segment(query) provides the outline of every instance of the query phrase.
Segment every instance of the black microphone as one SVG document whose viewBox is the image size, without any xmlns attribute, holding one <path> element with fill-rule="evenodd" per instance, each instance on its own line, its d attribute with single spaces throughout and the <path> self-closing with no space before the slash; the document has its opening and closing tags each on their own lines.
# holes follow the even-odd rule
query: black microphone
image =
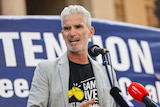
<svg viewBox="0 0 160 107">
<path fill-rule="evenodd" d="M 126 96 L 122 93 L 120 89 L 116 87 L 112 87 L 114 88 L 111 88 L 110 93 L 114 99 L 120 106 L 121 107 L 134 107 L 134 104 L 133 106 L 132 102 L 129 101 Z"/>
<path fill-rule="evenodd" d="M 97 45 L 92 45 L 92 46 L 88 48 L 89 55 L 95 57 L 99 55 L 100 54 L 104 55 L 105 54 L 110 51 L 106 50 L 108 49 L 102 48 L 101 48 Z"/>
<path fill-rule="evenodd" d="M 132 82 L 128 88 L 128 92 L 136 101 L 144 103 L 146 106 L 147 107 L 159 107 L 153 100 L 148 97 L 149 95 L 149 93 L 142 84 L 136 82 Z"/>
</svg>

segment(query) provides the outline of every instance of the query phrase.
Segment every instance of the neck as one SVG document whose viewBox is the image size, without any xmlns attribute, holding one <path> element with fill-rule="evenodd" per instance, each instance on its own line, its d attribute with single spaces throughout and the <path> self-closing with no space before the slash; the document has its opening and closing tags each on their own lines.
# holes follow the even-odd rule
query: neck
<svg viewBox="0 0 160 107">
<path fill-rule="evenodd" d="M 82 53 L 70 52 L 68 52 L 68 57 L 70 61 L 80 64 L 88 64 L 89 62 L 88 56 L 86 52 Z"/>
</svg>

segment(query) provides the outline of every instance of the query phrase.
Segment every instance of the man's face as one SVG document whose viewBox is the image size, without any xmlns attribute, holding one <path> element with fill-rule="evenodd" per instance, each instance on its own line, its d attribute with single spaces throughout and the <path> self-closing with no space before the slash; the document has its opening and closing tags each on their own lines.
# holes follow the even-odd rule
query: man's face
<svg viewBox="0 0 160 107">
<path fill-rule="evenodd" d="M 62 30 L 62 34 L 68 49 L 68 51 L 75 52 L 87 51 L 88 43 L 88 39 L 91 38 L 94 33 L 94 28 L 92 27 L 88 27 L 84 19 L 82 14 L 74 14 L 66 16 L 65 16 L 63 21 Z"/>
</svg>

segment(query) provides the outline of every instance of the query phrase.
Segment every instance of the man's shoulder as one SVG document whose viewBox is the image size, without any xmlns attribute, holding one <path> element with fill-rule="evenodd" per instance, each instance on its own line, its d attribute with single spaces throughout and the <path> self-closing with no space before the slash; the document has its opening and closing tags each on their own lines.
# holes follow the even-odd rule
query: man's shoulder
<svg viewBox="0 0 160 107">
<path fill-rule="evenodd" d="M 67 56 L 64 54 L 60 56 L 53 59 L 45 59 L 38 63 L 38 65 L 43 66 L 53 66 L 60 63 L 65 62 L 66 59 L 67 61 Z"/>
</svg>

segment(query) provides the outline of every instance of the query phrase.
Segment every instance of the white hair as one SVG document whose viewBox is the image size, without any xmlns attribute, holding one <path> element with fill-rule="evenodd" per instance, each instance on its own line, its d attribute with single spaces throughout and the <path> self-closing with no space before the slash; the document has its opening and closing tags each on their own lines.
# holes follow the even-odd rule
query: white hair
<svg viewBox="0 0 160 107">
<path fill-rule="evenodd" d="M 79 5 L 71 5 L 69 6 L 64 8 L 62 12 L 61 13 L 61 27 L 63 25 L 63 21 L 64 17 L 72 14 L 82 14 L 84 18 L 84 19 L 86 22 L 87 26 L 91 26 L 91 16 L 90 12 L 83 7 Z"/>
</svg>

